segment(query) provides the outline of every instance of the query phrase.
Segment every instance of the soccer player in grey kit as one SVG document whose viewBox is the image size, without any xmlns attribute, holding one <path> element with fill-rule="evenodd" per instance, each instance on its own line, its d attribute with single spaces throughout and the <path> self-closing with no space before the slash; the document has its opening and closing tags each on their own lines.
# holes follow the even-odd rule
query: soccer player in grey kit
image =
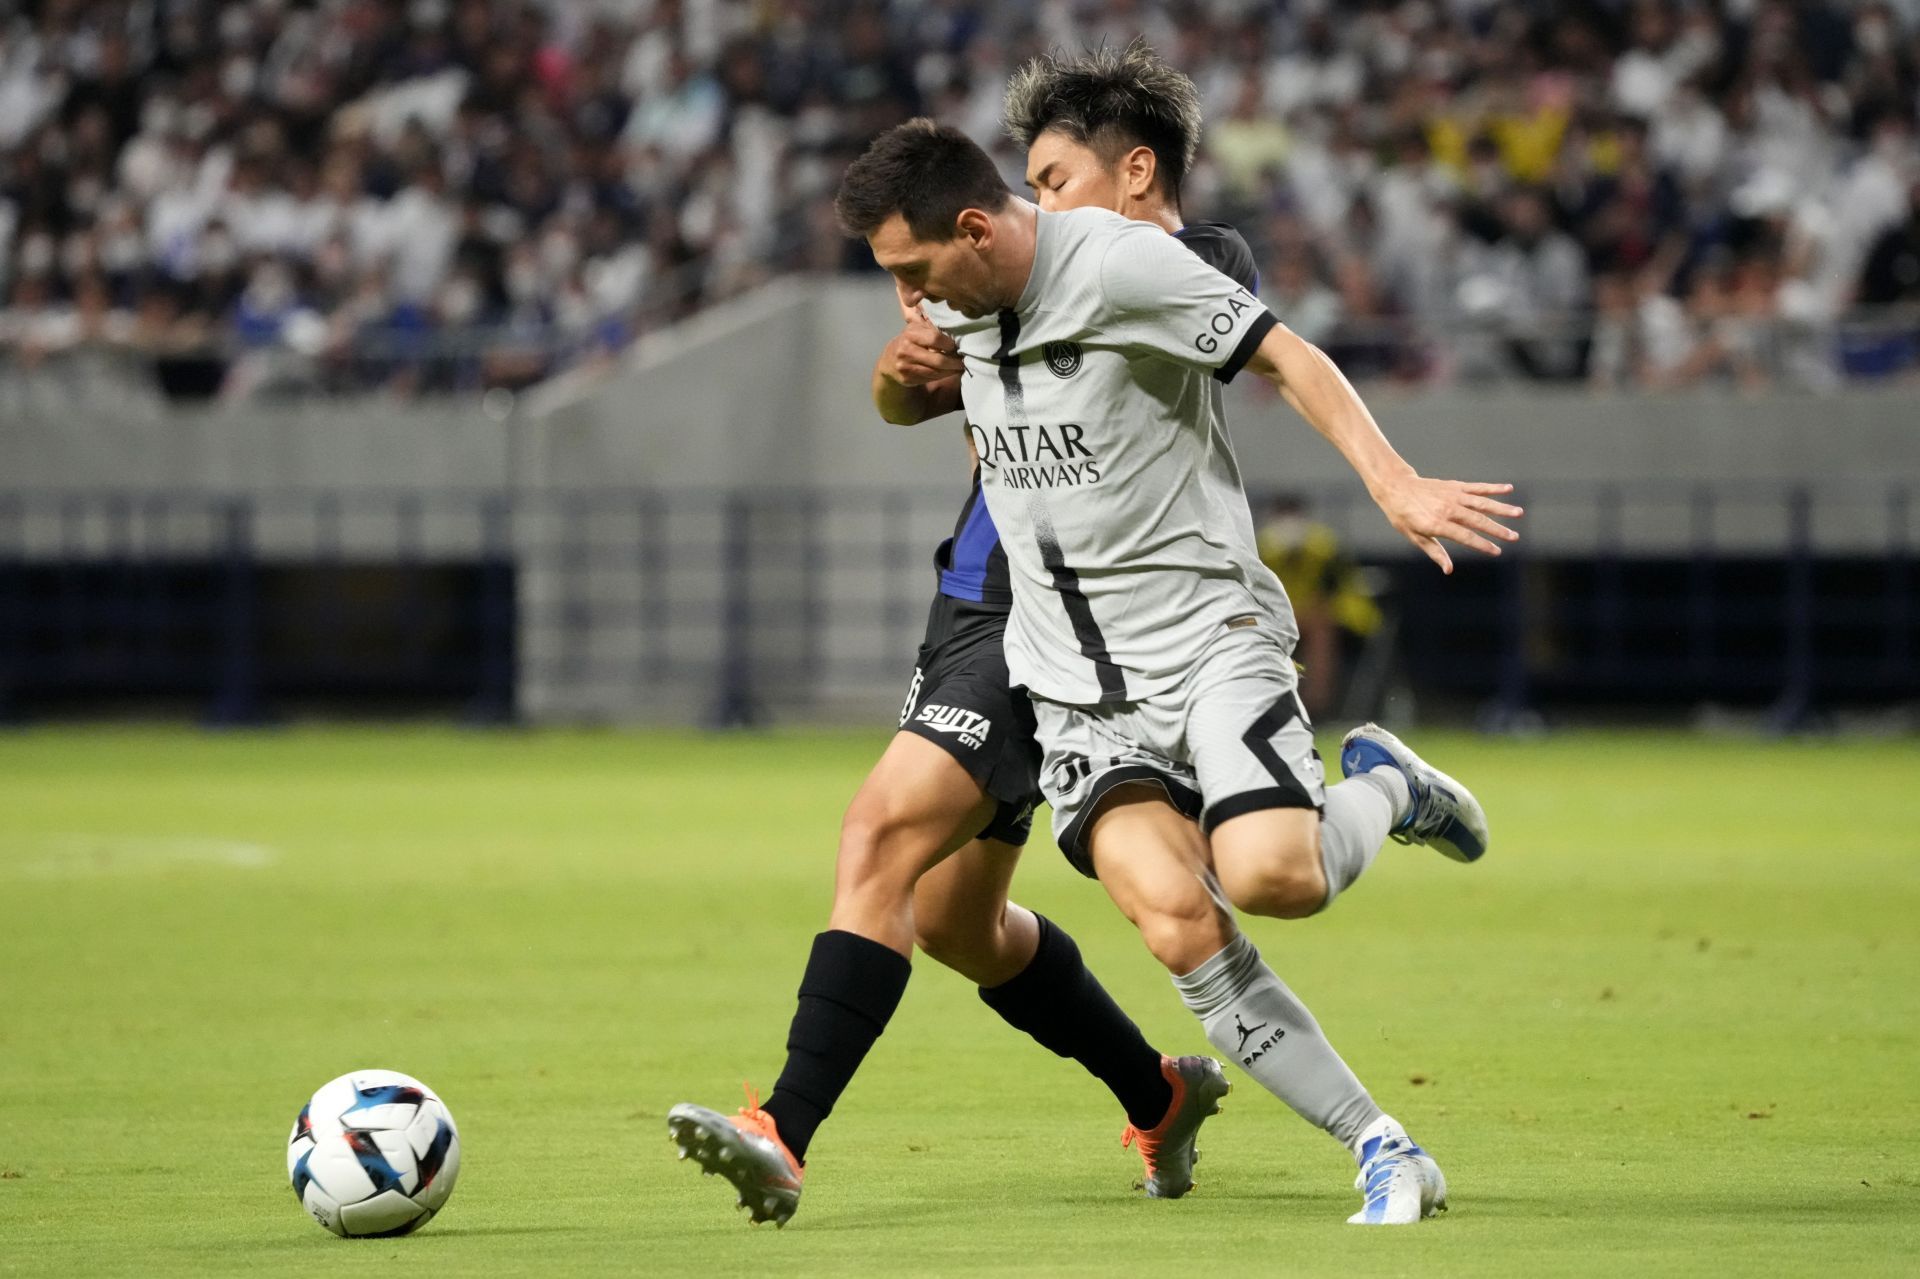
<svg viewBox="0 0 1920 1279">
<path fill-rule="evenodd" d="M 1076 868 L 1096 876 L 1166 967 L 1212 1043 L 1308 1120 L 1344 1142 L 1360 1166 L 1358 1224 L 1409 1224 L 1446 1206 L 1440 1168 L 1369 1096 L 1304 1007 L 1236 928 L 1231 909 L 1291 919 L 1322 911 L 1368 867 L 1389 834 L 1471 862 L 1487 848 L 1486 815 L 1468 791 L 1373 724 L 1352 731 L 1342 746 L 1343 784 L 1326 787 L 1290 661 L 1298 634 L 1283 590 L 1258 558 L 1249 510 L 1226 432 L 1218 385 L 1245 368 L 1266 379 L 1349 460 L 1392 525 L 1448 572 L 1443 538 L 1492 555 L 1516 535 L 1498 521 L 1523 513 L 1502 500 L 1510 485 L 1427 479 L 1394 451 L 1346 380 L 1323 354 L 1283 327 L 1247 289 L 1211 268 L 1160 229 L 1095 208 L 1050 214 L 1011 196 L 987 155 L 958 131 L 919 119 L 883 134 L 849 170 L 837 202 L 844 227 L 864 237 L 903 295 L 955 343 L 966 368 L 957 392 L 898 384 L 875 387 L 882 416 L 904 424 L 965 407 L 981 470 L 982 492 L 1002 537 L 1015 595 L 1004 644 L 1010 677 L 1033 697 L 1057 839 Z"/>
</svg>

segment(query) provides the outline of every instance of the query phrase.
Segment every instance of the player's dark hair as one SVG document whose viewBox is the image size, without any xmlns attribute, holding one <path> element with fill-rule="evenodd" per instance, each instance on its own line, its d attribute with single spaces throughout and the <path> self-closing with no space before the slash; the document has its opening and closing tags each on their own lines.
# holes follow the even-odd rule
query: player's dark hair
<svg viewBox="0 0 1920 1279">
<path fill-rule="evenodd" d="M 1012 195 L 990 157 L 960 130 L 918 117 L 884 132 L 847 170 L 834 205 L 841 226 L 849 236 L 865 238 L 898 212 L 918 240 L 943 242 L 954 238 L 958 214 L 971 207 L 998 213 Z"/>
<path fill-rule="evenodd" d="M 1199 94 L 1190 78 L 1161 59 L 1144 39 L 1137 38 L 1120 51 L 1105 46 L 1073 57 L 1054 52 L 1033 57 L 1015 72 L 1006 91 L 1004 116 L 1007 133 L 1024 148 L 1050 129 L 1092 149 L 1110 164 L 1134 146 L 1146 145 L 1155 154 L 1157 178 L 1168 198 L 1178 207 L 1183 181 L 1190 170 L 1203 126 Z"/>
</svg>

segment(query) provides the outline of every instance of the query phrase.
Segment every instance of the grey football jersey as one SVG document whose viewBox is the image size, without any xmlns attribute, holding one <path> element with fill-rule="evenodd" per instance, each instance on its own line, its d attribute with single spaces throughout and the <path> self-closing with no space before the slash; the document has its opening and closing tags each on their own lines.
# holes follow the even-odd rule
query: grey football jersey
<svg viewBox="0 0 1920 1279">
<path fill-rule="evenodd" d="M 1228 625 L 1266 626 L 1291 650 L 1298 633 L 1283 589 L 1257 555 L 1252 520 L 1226 430 L 1220 389 L 1248 360 L 1276 320 L 1250 292 L 1209 266 L 1161 228 L 1099 209 L 1039 214 L 1033 271 L 1016 307 L 975 320 L 933 302 L 925 308 L 931 321 L 954 337 L 966 362 L 961 391 L 987 500 L 1008 561 L 1015 596 L 1004 643 L 1011 680 L 1050 700 L 1083 705 L 1140 700 L 1174 685 Z"/>
</svg>

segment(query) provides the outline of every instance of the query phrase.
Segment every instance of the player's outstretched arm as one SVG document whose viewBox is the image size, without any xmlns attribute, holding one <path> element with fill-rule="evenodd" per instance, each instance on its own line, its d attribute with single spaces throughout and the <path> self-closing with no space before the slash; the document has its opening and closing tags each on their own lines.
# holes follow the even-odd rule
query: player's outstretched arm
<svg viewBox="0 0 1920 1279">
<path fill-rule="evenodd" d="M 917 295 L 911 300 L 897 279 L 895 284 L 905 329 L 883 348 L 873 374 L 872 395 L 882 418 L 889 423 L 911 425 L 961 409 L 960 376 L 964 366 L 955 341 L 935 327 L 919 308 Z"/>
<path fill-rule="evenodd" d="M 1496 499 L 1512 491 L 1512 484 L 1440 480 L 1423 477 L 1394 450 L 1347 379 L 1323 352 L 1280 324 L 1269 331 L 1245 367 L 1274 384 L 1294 409 L 1337 447 L 1360 476 L 1391 524 L 1448 574 L 1453 566 L 1441 538 L 1490 555 L 1500 555 L 1498 541 L 1516 541 L 1519 535 L 1494 517 L 1519 518 L 1524 509 Z"/>
</svg>

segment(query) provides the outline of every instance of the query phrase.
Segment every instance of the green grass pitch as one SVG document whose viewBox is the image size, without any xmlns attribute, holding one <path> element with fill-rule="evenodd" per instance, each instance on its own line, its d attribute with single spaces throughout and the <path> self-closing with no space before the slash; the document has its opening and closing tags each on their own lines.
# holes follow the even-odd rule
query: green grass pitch
<svg viewBox="0 0 1920 1279">
<path fill-rule="evenodd" d="M 1494 852 L 1475 868 L 1394 846 L 1327 918 L 1248 927 L 1374 1092 L 1444 1163 L 1454 1211 L 1414 1230 L 1364 1232 L 1341 1224 L 1357 1204 L 1346 1155 L 1239 1074 L 1225 1113 L 1203 1132 L 1199 1190 L 1179 1203 L 1140 1200 L 1116 1105 L 1094 1082 L 1001 1025 L 960 980 L 921 959 L 900 1014 L 816 1143 L 801 1212 L 786 1231 L 748 1228 L 725 1185 L 673 1160 L 662 1117 L 679 1099 L 732 1108 L 744 1079 L 771 1086 L 807 943 L 826 916 L 838 813 L 884 739 L 871 733 L 740 736 L 353 729 L 213 736 L 161 730 L 27 730 L 0 737 L 0 1272 L 67 1275 L 737 1273 L 775 1274 L 1915 1274 L 1920 1234 L 1920 750 L 1912 741 L 1767 743 L 1642 734 L 1570 734 L 1526 743 L 1414 732 L 1413 743 L 1478 789 L 1493 816 Z M 365 1065 L 410 1071 L 440 1090 L 461 1124 L 465 1164 L 449 1208 L 410 1240 L 340 1242 L 302 1215 L 284 1179 L 284 1134 L 304 1097 L 326 1078 Z M 1096 886 L 1073 875 L 1040 836 L 1016 882 L 1017 897 L 1058 919 L 1156 1043 L 1172 1053 L 1208 1050 L 1168 983 Z"/>
</svg>

